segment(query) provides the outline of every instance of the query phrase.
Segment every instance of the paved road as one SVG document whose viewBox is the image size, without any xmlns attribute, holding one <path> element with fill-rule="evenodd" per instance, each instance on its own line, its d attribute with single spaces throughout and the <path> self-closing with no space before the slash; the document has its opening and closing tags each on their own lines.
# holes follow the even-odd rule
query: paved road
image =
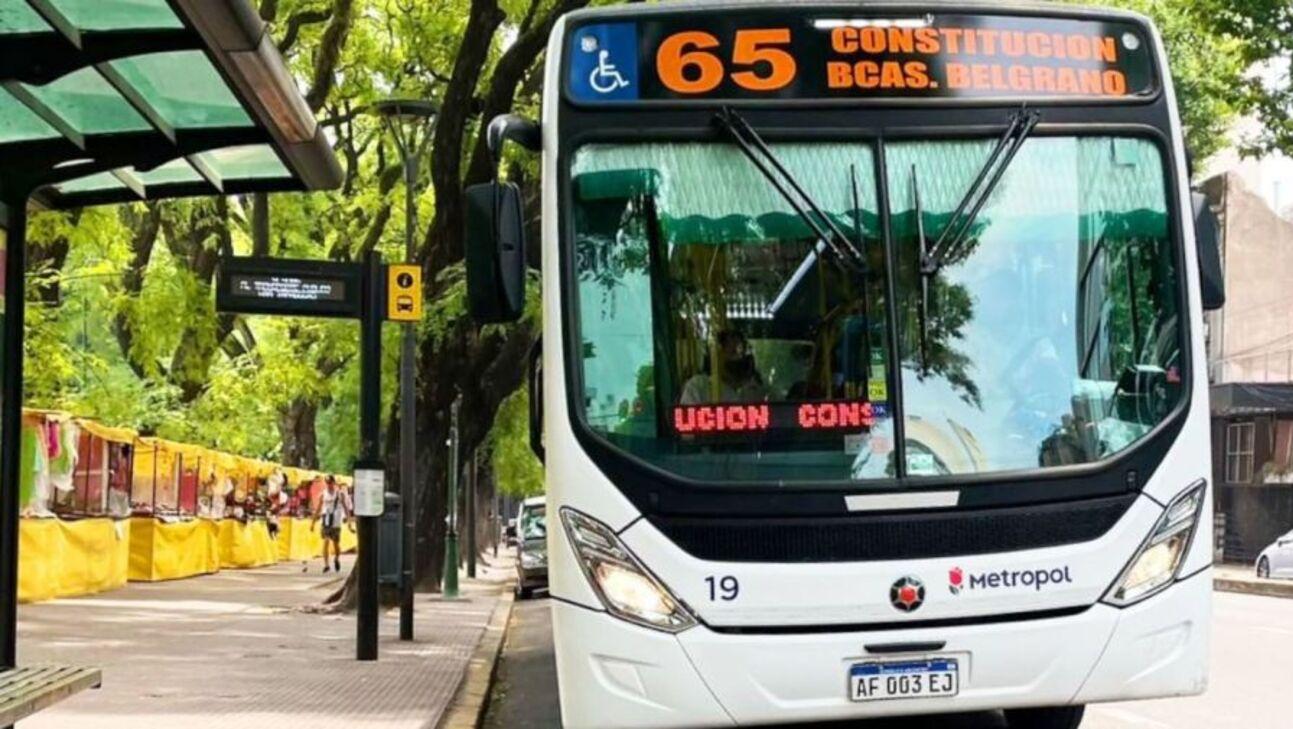
<svg viewBox="0 0 1293 729">
<path fill-rule="evenodd" d="M 1214 606 L 1213 658 L 1210 691 L 1202 697 L 1096 706 L 1090 707 L 1082 729 L 1286 729 L 1293 726 L 1293 709 L 1288 701 L 1293 683 L 1293 600 L 1216 592 Z M 560 720 L 547 599 L 516 603 L 485 728 L 489 729 L 557 729 Z M 958 729 L 1006 729 L 1003 719 L 994 713 L 920 721 L 919 727 Z M 850 723 L 859 729 L 913 729 L 912 719 L 888 721 Z"/>
</svg>

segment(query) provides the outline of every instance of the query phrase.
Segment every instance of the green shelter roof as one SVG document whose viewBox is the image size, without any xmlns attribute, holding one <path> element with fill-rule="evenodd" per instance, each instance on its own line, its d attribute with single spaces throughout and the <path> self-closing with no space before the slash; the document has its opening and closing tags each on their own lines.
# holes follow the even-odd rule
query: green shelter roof
<svg viewBox="0 0 1293 729">
<path fill-rule="evenodd" d="M 328 143 L 260 19 L 247 0 L 0 0 L 0 199 L 13 203 L 32 194 L 39 203 L 52 207 L 69 207 L 163 197 L 330 188 L 340 183 L 340 168 Z"/>
</svg>

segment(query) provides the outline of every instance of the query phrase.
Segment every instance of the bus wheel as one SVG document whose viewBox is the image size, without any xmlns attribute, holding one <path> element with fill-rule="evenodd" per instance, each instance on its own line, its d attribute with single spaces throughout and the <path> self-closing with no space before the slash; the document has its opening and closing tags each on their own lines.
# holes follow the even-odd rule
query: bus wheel
<svg viewBox="0 0 1293 729">
<path fill-rule="evenodd" d="M 532 594 L 532 588 L 524 587 L 518 582 L 516 589 L 516 596 L 518 600 L 527 600 L 531 598 Z"/>
<path fill-rule="evenodd" d="M 1005 711 L 1008 726 L 1012 729 L 1077 729 L 1081 724 L 1084 712 L 1084 706 L 1069 706 L 1061 707 L 1009 710 Z"/>
</svg>

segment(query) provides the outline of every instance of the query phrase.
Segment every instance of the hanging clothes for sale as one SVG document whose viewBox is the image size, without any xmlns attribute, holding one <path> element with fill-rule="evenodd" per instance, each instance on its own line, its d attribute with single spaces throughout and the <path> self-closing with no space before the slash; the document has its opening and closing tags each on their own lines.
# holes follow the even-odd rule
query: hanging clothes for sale
<svg viewBox="0 0 1293 729">
<path fill-rule="evenodd" d="M 77 464 L 79 429 L 72 421 L 58 422 L 51 420 L 47 425 L 50 430 L 52 443 L 56 444 L 57 448 L 50 447 L 51 455 L 49 461 L 50 482 L 54 489 L 64 492 L 73 491 L 75 469 Z"/>
<path fill-rule="evenodd" d="M 24 417 L 21 439 L 21 473 L 19 489 L 20 507 L 24 515 L 42 517 L 54 514 L 48 507 L 51 495 L 51 487 L 49 473 L 48 438 L 43 417 Z"/>
</svg>

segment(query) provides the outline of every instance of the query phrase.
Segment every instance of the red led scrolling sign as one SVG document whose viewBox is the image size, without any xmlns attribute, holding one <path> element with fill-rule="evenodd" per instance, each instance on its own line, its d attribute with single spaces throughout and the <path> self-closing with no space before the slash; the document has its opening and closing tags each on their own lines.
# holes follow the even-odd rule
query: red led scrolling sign
<svg viewBox="0 0 1293 729">
<path fill-rule="evenodd" d="M 880 409 L 865 401 L 829 401 L 813 403 L 762 403 L 681 405 L 673 408 L 673 428 L 678 435 L 696 436 L 751 433 L 788 432 L 854 432 L 870 430 L 875 424 Z"/>
</svg>

